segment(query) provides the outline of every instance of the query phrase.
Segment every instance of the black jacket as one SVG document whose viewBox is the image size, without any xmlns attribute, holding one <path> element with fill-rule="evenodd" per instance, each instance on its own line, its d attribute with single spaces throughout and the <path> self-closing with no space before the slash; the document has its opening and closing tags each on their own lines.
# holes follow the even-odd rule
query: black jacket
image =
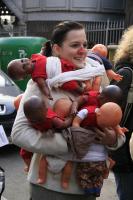
<svg viewBox="0 0 133 200">
<path fill-rule="evenodd" d="M 125 172 L 128 173 L 133 172 L 133 162 L 130 155 L 129 148 L 129 142 L 131 135 L 133 131 L 133 108 L 132 108 L 128 118 L 126 122 L 125 127 L 128 128 L 129 132 L 125 133 L 126 137 L 126 141 L 124 145 L 120 148 L 118 150 L 109 152 L 109 153 L 113 160 L 117 161 L 116 162 L 115 166 L 113 167 L 113 171 L 116 172 L 121 173 Z M 124 67 L 131 67 L 133 70 L 133 66 L 130 64 L 126 63 L 122 63 L 116 66 L 120 69 L 118 69 L 117 73 L 121 74 L 123 77 L 122 81 L 118 82 L 114 81 L 111 81 L 111 84 L 114 84 L 118 86 L 122 89 L 123 93 L 123 98 L 121 103 L 122 107 L 123 111 L 124 110 L 126 103 L 128 91 L 129 90 L 132 79 L 132 74 L 130 70 L 123 68 Z"/>
</svg>

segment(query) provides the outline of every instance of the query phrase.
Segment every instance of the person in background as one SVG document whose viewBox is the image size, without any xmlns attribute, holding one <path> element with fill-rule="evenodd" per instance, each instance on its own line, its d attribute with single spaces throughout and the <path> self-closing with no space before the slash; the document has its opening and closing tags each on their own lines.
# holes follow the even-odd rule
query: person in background
<svg viewBox="0 0 133 200">
<path fill-rule="evenodd" d="M 109 79 L 110 80 L 114 79 L 114 80 L 118 81 L 122 80 L 122 76 L 116 73 L 112 70 L 113 67 L 109 60 L 107 59 L 108 51 L 106 46 L 102 44 L 97 44 L 92 47 L 92 48 L 88 53 L 88 57 L 94 60 L 95 60 L 101 64 L 103 63 L 104 66 L 106 71 L 107 76 Z M 86 89 L 87 89 L 91 90 L 90 89 L 98 91 L 100 90 L 100 86 L 102 81 L 102 76 L 98 76 L 93 79 L 92 83 L 89 82 L 91 81 L 86 81 L 85 83 L 87 84 Z"/>
<path fill-rule="evenodd" d="M 129 152 L 129 143 L 133 129 L 133 101 L 130 100 L 130 104 L 128 104 L 128 97 L 129 89 L 131 85 L 133 77 L 132 78 L 133 62 L 133 26 L 132 26 L 127 29 L 124 32 L 116 50 L 116 52 L 114 56 L 114 63 L 116 72 L 123 76 L 122 80 L 118 82 L 113 80 L 111 83 L 112 84 L 119 86 L 123 92 L 123 99 L 122 104 L 121 106 L 124 114 L 121 123 L 121 125 L 126 127 L 129 130 L 126 134 L 126 141 L 124 145 L 118 150 L 114 152 L 111 152 L 110 155 L 115 162 L 116 163 L 113 168 L 113 170 L 115 178 L 117 190 L 117 192 L 119 200 L 132 200 L 133 198 L 133 191 L 132 187 L 133 183 L 133 162 L 131 158 L 131 155 L 132 155 L 133 158 L 133 154 L 131 154 L 130 156 L 130 151 L 133 152 L 133 144 L 131 141 L 130 150 Z M 127 114 L 125 116 L 126 107 L 128 106 Z M 133 94 L 131 93 L 130 97 L 133 97 Z"/>
<path fill-rule="evenodd" d="M 30 184 L 30 196 L 32 200 L 39 200 L 46 199 L 53 200 L 57 199 L 68 200 L 93 200 L 97 199 L 93 196 L 86 196 L 83 191 L 78 185 L 76 179 L 75 173 L 76 163 L 73 158 L 73 154 L 71 148 L 61 134 L 55 131 L 53 138 L 44 138 L 42 133 L 40 131 L 33 128 L 29 125 L 28 121 L 25 116 L 23 110 L 23 105 L 26 100 L 32 95 L 36 95 L 42 98 L 42 94 L 37 86 L 34 81 L 30 80 L 28 84 L 25 92 L 23 96 L 18 110 L 16 119 L 11 134 L 13 143 L 31 152 L 35 152 L 32 158 L 28 175 L 28 180 Z M 50 49 L 45 49 L 46 53 L 47 51 L 51 52 L 51 55 L 56 55 L 56 58 L 47 57 L 47 64 L 52 62 L 47 69 L 47 75 L 50 79 L 49 86 L 51 86 L 56 77 L 60 76 L 64 76 L 64 73 L 68 73 L 69 69 L 67 70 L 68 65 L 65 65 L 65 72 L 54 63 L 57 61 L 60 63 L 60 58 L 64 59 L 66 62 L 71 62 L 76 66 L 78 70 L 72 71 L 78 79 L 83 71 L 87 69 L 90 74 L 94 76 L 100 75 L 97 69 L 97 64 L 94 68 L 88 63 L 87 54 L 87 43 L 85 30 L 83 25 L 77 22 L 69 21 L 65 21 L 58 24 L 54 29 L 51 38 L 51 42 Z M 59 164 L 57 156 L 63 161 L 72 160 L 74 167 L 69 184 L 68 188 L 64 190 L 61 186 L 60 182 L 61 178 L 61 171 L 55 175 L 49 169 L 47 172 L 47 179 L 44 185 L 38 185 L 36 182 L 38 176 L 38 172 L 39 160 L 42 154 L 50 156 L 54 163 L 52 164 Z M 71 132 L 76 135 L 79 131 L 81 138 L 86 134 L 91 133 L 90 137 L 88 136 L 87 140 L 81 139 L 83 146 L 88 146 L 92 142 L 98 142 L 96 138 L 99 138 L 99 143 L 105 144 L 114 149 L 117 148 L 122 141 L 120 139 L 118 140 L 113 130 L 107 129 L 104 132 L 98 129 L 94 131 L 88 129 L 80 128 L 73 129 L 70 127 Z M 59 87 L 55 89 L 51 88 L 51 92 L 54 100 L 49 102 L 51 107 L 53 107 L 54 102 L 58 99 L 63 97 L 68 98 L 75 99 L 76 95 L 64 90 Z M 67 81 L 63 77 L 62 81 Z M 106 137 L 106 132 L 108 132 L 108 137 Z M 81 81 L 86 79 L 84 79 L 83 76 Z M 87 74 L 87 80 L 89 77 Z"/>
</svg>

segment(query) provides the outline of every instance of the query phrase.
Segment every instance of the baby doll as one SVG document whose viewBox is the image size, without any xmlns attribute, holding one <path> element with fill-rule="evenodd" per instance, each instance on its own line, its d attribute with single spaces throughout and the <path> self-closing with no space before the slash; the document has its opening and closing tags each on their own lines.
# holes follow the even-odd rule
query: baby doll
<svg viewBox="0 0 133 200">
<path fill-rule="evenodd" d="M 106 165 L 107 155 L 106 149 L 103 145 L 91 144 L 88 149 L 88 151 L 85 156 L 81 159 L 82 163 L 77 164 L 77 177 L 79 184 L 84 190 L 87 195 L 93 195 L 97 197 L 100 196 L 100 192 L 103 184 L 104 176 L 105 178 L 105 173 L 107 173 L 107 169 Z M 97 127 L 103 130 L 104 130 L 105 127 L 114 129 L 116 132 L 116 134 L 121 134 L 121 131 L 123 135 L 123 133 L 119 125 L 120 122 L 122 117 L 122 111 L 119 105 L 115 103 L 111 102 L 109 102 L 104 104 L 100 107 L 98 109 L 97 106 L 87 106 L 82 108 L 78 113 L 73 122 L 72 126 L 77 127 L 82 126 L 80 127 L 88 128 L 92 127 Z"/>
<path fill-rule="evenodd" d="M 71 112 L 72 108 L 72 104 L 71 100 L 63 98 L 56 101 L 53 110 L 47 107 L 47 104 L 42 100 L 36 96 L 31 96 L 24 104 L 24 112 L 31 126 L 38 130 L 42 131 L 41 132 L 49 130 L 48 132 L 48 136 L 52 137 L 54 133 L 52 130 L 53 129 L 63 129 L 69 127 L 71 124 L 73 119 L 73 115 Z M 36 181 L 40 184 L 45 183 L 46 179 L 47 171 L 47 164 L 48 166 L 47 160 L 44 155 L 42 156 L 41 157 L 39 167 L 39 174 L 38 181 Z M 27 169 L 29 166 L 31 158 L 31 154 L 24 150 L 21 150 L 21 155 L 23 158 L 26 164 L 28 164 Z"/>
<path fill-rule="evenodd" d="M 105 87 L 101 93 L 100 93 L 96 91 L 91 91 L 77 98 L 77 99 L 74 103 L 73 110 L 74 108 L 76 113 L 78 106 L 80 110 L 77 115 L 74 119 L 72 125 L 76 127 L 79 127 L 80 125 L 85 128 L 91 128 L 97 126 L 101 127 L 99 128 L 106 127 L 112 127 L 116 132 L 116 134 L 123 134 L 126 130 L 125 128 L 121 129 L 119 125 L 118 125 L 120 121 L 122 116 L 122 112 L 119 106 L 116 104 L 117 103 L 121 103 L 120 102 L 122 98 L 122 92 L 120 88 L 116 86 L 112 85 L 108 85 L 110 86 Z M 68 187 L 70 177 L 68 176 L 71 174 L 72 168 L 72 163 L 71 165 L 69 161 L 64 168 L 63 178 L 64 188 Z M 93 154 L 91 155 L 95 157 L 97 157 L 97 155 L 94 156 L 93 153 L 92 149 L 96 150 L 105 152 L 105 148 L 102 144 L 101 146 L 102 150 L 100 148 L 98 145 L 93 144 L 88 147 L 88 152 L 85 153 L 89 155 Z M 100 162 L 104 165 L 104 172 L 99 172 L 100 180 L 102 179 L 101 177 L 106 175 L 108 170 L 106 168 L 106 162 L 105 164 L 106 156 L 102 154 L 102 158 L 104 158 L 104 162 Z M 89 160 L 85 158 L 84 162 L 82 167 L 88 167 L 88 162 Z M 97 196 L 101 195 L 100 194 L 100 191 L 99 189 L 99 193 L 93 194 Z M 82 181 L 81 179 L 80 184 L 83 189 L 85 187 L 81 185 Z M 83 174 L 80 170 L 81 174 L 80 175 L 84 177 L 84 172 Z M 81 155 L 77 156 L 81 159 Z M 78 166 L 82 165 L 82 163 L 81 162 Z M 110 103 L 106 104 L 104 103 L 109 102 L 110 102 Z M 76 145 L 76 140 L 75 143 L 75 147 Z M 97 119 L 96 121 L 96 117 L 97 115 Z M 96 147 L 98 146 L 98 150 Z M 88 158 L 91 159 L 91 157 Z M 114 103 L 111 102 L 116 102 Z M 112 109 L 113 106 L 113 111 Z M 80 168 L 79 166 L 78 169 Z"/>
<path fill-rule="evenodd" d="M 26 76 L 31 75 L 32 78 L 37 84 L 42 93 L 43 94 L 49 98 L 47 99 L 53 100 L 52 96 L 51 95 L 50 91 L 45 80 L 47 79 L 46 71 L 44 65 L 45 67 L 46 61 L 46 57 L 40 54 L 33 54 L 31 57 L 31 59 L 27 58 L 17 59 L 10 61 L 7 67 L 8 73 L 9 76 L 14 80 L 23 80 Z"/>
<path fill-rule="evenodd" d="M 43 55 L 39 54 L 33 54 L 30 59 L 28 58 L 17 59 L 10 61 L 7 67 L 8 73 L 8 75 L 14 80 L 23 80 L 26 76 L 31 75 L 32 79 L 36 82 L 39 88 L 44 96 L 51 100 L 53 100 L 50 90 L 46 82 L 47 76 L 46 69 L 47 61 L 47 57 Z M 71 92 L 74 92 L 78 94 L 82 94 L 84 90 L 84 89 L 80 83 L 80 82 L 73 80 L 71 81 L 69 81 L 63 84 L 61 87 L 63 90 L 67 90 Z M 65 60 L 62 59 L 60 60 L 61 64 L 62 72 L 71 71 L 75 70 L 76 66 L 69 62 Z"/>
<path fill-rule="evenodd" d="M 112 65 L 107 58 L 108 52 L 107 47 L 105 45 L 101 44 L 97 44 L 95 45 L 94 45 L 92 49 L 89 51 L 88 56 L 89 58 L 97 61 L 101 64 L 103 63 L 104 67 L 105 67 L 106 73 L 109 79 L 113 79 L 117 81 L 121 81 L 122 80 L 122 76 L 116 73 L 112 70 L 113 66 Z M 102 77 L 100 76 L 98 76 L 93 79 L 92 83 L 89 81 L 84 82 L 86 83 L 86 90 L 95 90 L 99 91 L 102 79 Z"/>
</svg>

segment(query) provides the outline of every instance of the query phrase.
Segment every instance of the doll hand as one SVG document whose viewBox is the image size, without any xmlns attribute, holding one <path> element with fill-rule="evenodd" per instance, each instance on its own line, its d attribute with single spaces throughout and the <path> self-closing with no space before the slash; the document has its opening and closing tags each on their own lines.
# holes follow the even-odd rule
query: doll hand
<svg viewBox="0 0 133 200">
<path fill-rule="evenodd" d="M 121 81 L 123 77 L 123 76 L 119 74 L 115 74 L 114 79 L 114 80 L 119 81 Z"/>
<path fill-rule="evenodd" d="M 125 133 L 129 131 L 126 127 L 122 127 L 120 128 L 122 133 Z"/>
<path fill-rule="evenodd" d="M 49 94 L 48 97 L 49 100 L 53 100 L 53 98 L 51 94 Z"/>
</svg>

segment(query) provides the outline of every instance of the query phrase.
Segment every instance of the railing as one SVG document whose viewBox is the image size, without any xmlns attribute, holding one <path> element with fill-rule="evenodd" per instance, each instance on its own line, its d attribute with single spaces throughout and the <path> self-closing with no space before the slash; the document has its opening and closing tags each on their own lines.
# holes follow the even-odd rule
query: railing
<svg viewBox="0 0 133 200">
<path fill-rule="evenodd" d="M 124 20 L 122 21 L 110 21 L 109 20 L 105 21 L 91 22 L 85 23 L 85 26 L 87 34 L 88 43 L 101 43 L 107 45 L 114 44 L 118 44 L 118 42 L 120 39 L 123 32 L 125 28 Z"/>
<path fill-rule="evenodd" d="M 108 20 L 106 21 L 100 21 L 82 22 L 85 26 L 86 31 L 87 35 L 88 44 L 92 44 L 101 43 L 107 45 L 114 44 L 118 44 L 118 43 L 125 28 L 124 20 L 122 21 L 112 21 Z M 8 36 L 22 36 L 26 35 L 31 36 L 42 36 L 47 38 L 50 39 L 50 36 L 54 26 L 60 22 L 54 21 L 40 21 L 34 22 L 36 21 L 32 21 L 27 23 L 27 30 L 19 27 L 13 27 L 13 29 L 11 33 L 8 32 L 0 29 L 0 37 L 4 36 L 5 33 L 5 37 Z"/>
</svg>

